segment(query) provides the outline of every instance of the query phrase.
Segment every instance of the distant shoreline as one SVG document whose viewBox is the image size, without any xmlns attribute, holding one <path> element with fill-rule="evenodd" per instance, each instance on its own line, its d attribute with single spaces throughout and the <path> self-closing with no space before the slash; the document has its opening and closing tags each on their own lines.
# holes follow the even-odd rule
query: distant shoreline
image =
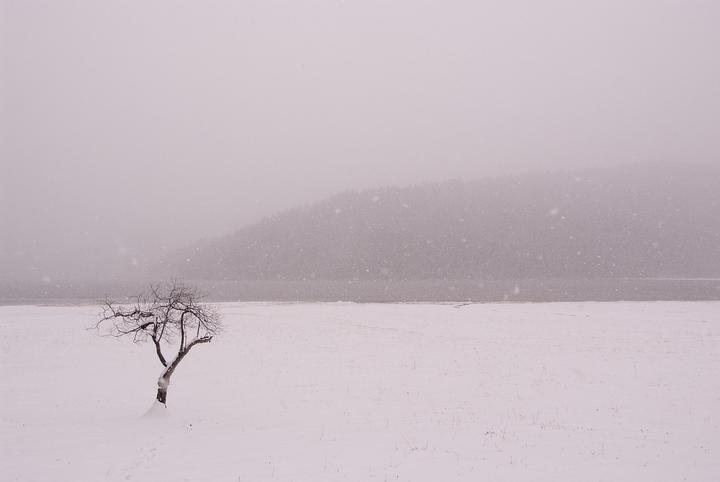
<svg viewBox="0 0 720 482">
<path fill-rule="evenodd" d="M 536 302 L 587 301 L 697 301 L 720 300 L 720 279 L 716 278 L 623 278 L 619 279 L 531 279 L 509 280 L 375 280 L 239 281 L 189 281 L 208 293 L 208 301 L 327 302 L 339 301 L 362 302 Z M 35 304 L 81 304 L 94 303 L 108 296 L 121 300 L 141 292 L 145 285 L 141 283 L 0 283 L 0 305 Z"/>
</svg>

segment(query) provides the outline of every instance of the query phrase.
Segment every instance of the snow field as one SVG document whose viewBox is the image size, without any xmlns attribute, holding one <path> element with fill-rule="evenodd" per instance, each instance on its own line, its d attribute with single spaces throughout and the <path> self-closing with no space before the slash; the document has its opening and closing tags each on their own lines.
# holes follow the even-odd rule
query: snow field
<svg viewBox="0 0 720 482">
<path fill-rule="evenodd" d="M 178 369 L 169 388 L 166 416 L 142 417 L 152 403 L 161 367 L 151 347 L 99 336 L 85 328 L 93 324 L 98 307 L 0 307 L 0 479 L 10 481 L 95 481 L 99 480 L 174 481 L 559 481 L 720 481 L 720 302 L 660 302 L 656 303 L 572 303 L 463 305 L 310 303 L 304 304 L 220 303 L 226 328 L 211 344 L 194 348 Z"/>
</svg>

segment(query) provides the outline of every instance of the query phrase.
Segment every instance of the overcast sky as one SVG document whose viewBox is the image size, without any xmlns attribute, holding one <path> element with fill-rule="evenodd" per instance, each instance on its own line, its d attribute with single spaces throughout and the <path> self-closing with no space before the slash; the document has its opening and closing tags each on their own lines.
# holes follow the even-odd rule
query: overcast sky
<svg viewBox="0 0 720 482">
<path fill-rule="evenodd" d="M 347 189 L 483 176 L 527 170 L 582 167 L 634 161 L 715 162 L 720 161 L 720 3 L 715 0 L 532 0 L 462 1 L 383 0 L 193 1 L 1 0 L 2 62 L 0 208 L 0 260 L 8 273 L 33 263 L 36 275 L 84 258 L 90 272 L 100 269 L 91 262 L 103 250 L 128 258 L 161 245 L 172 247 L 203 237 L 228 232 L 276 211 Z"/>
</svg>

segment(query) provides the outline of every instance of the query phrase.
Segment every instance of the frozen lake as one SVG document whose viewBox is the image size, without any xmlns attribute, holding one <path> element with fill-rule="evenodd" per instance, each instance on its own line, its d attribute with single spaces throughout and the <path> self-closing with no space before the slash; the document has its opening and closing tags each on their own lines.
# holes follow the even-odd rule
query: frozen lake
<svg viewBox="0 0 720 482">
<path fill-rule="evenodd" d="M 604 303 L 472 304 L 220 303 L 227 330 L 209 345 L 197 346 L 179 368 L 170 386 L 167 417 L 141 418 L 153 399 L 160 366 L 151 347 L 96 335 L 85 328 L 93 324 L 98 307 L 0 306 L 0 472 L 2 480 L 135 481 L 494 481 L 720 481 L 720 302 L 622 302 Z"/>
</svg>

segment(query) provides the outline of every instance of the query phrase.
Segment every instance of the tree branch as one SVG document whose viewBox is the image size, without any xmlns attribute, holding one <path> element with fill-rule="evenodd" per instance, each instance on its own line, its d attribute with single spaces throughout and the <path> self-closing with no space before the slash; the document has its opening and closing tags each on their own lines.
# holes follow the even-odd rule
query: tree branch
<svg viewBox="0 0 720 482">
<path fill-rule="evenodd" d="M 153 338 L 153 341 L 156 349 L 156 353 L 161 363 L 164 367 L 167 367 L 167 362 L 162 352 L 161 346 L 160 344 L 160 340 Z"/>
<path fill-rule="evenodd" d="M 190 349 L 194 346 L 198 344 L 207 343 L 211 342 L 213 338 L 213 336 L 203 336 L 205 337 L 198 338 L 192 341 L 187 347 L 185 351 L 185 352 L 189 352 Z"/>
</svg>

